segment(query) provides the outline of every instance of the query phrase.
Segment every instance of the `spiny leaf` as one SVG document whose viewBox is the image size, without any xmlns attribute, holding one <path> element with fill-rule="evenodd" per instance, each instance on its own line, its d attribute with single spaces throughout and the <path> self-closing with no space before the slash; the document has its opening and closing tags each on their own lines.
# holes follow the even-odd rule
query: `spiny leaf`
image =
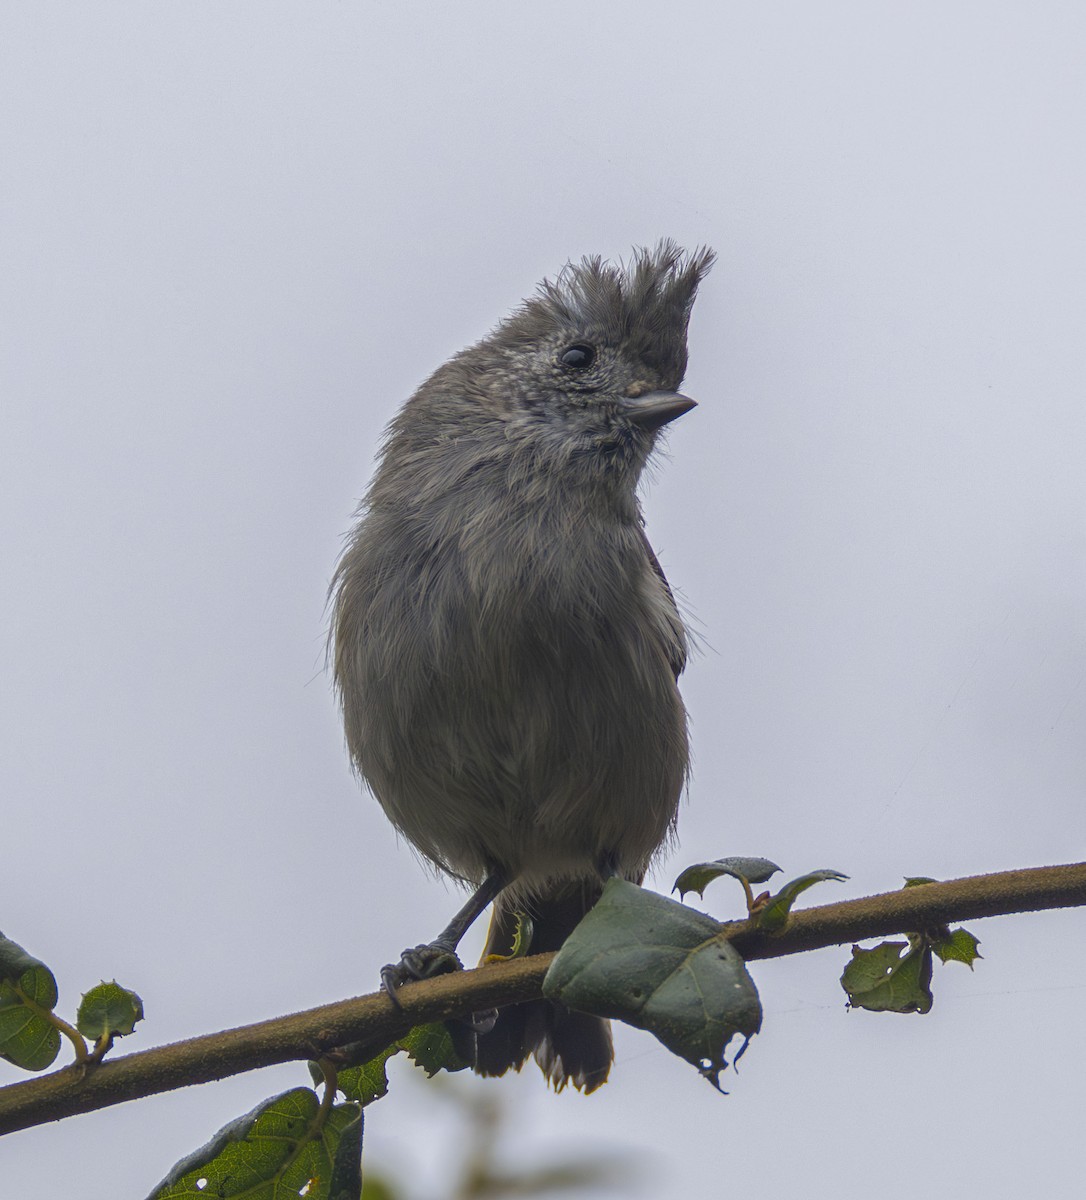
<svg viewBox="0 0 1086 1200">
<path fill-rule="evenodd" d="M 931 940 L 932 948 L 943 962 L 958 961 L 965 963 L 972 971 L 974 960 L 984 957 L 978 953 L 979 940 L 965 928 L 960 927 L 950 931 L 949 937 Z"/>
<path fill-rule="evenodd" d="M 132 1034 L 135 1024 L 144 1018 L 142 1000 L 135 992 L 121 986 L 115 980 L 109 983 L 102 982 L 83 995 L 77 1014 L 76 1026 L 85 1037 L 95 1040 L 107 1036 L 126 1036 Z"/>
<path fill-rule="evenodd" d="M 528 914 L 521 912 L 516 913 L 516 925 L 510 957 L 511 958 L 527 957 L 534 933 L 534 922 Z"/>
<path fill-rule="evenodd" d="M 58 998 L 56 981 L 50 969 L 16 943 L 0 934 L 0 1056 L 26 1071 L 41 1071 L 51 1065 L 59 1053 L 61 1039 L 59 1031 L 49 1018 Z"/>
<path fill-rule="evenodd" d="M 307 1088 L 295 1088 L 270 1099 L 223 1128 L 208 1144 L 179 1162 L 147 1200 L 206 1200 L 209 1196 L 227 1200 L 238 1196 L 251 1200 L 282 1200 L 303 1195 L 309 1200 L 350 1200 L 361 1191 L 360 1159 L 363 1115 L 358 1105 L 335 1105 L 321 1118 L 321 1104 L 315 1093 Z"/>
<path fill-rule="evenodd" d="M 494 953 L 486 954 L 485 963 L 500 962 L 527 956 L 529 954 L 534 931 L 534 922 L 528 914 L 519 911 L 515 912 L 515 927 L 509 954 Z"/>
<path fill-rule="evenodd" d="M 678 891 L 682 899 L 688 892 L 695 891 L 701 898 L 708 883 L 724 874 L 752 884 L 765 882 L 782 868 L 767 859 L 750 857 L 726 857 L 717 860 L 695 864 L 685 869 L 675 881 L 672 891 Z"/>
<path fill-rule="evenodd" d="M 761 1009 L 756 990 L 740 955 L 720 935 L 720 925 L 704 914 L 615 877 L 604 886 L 602 898 L 575 929 L 553 961 L 544 980 L 543 994 L 576 1010 L 618 1019 L 653 1033 L 666 1047 L 693 1064 L 718 1088 L 720 1071 L 728 1065 L 724 1055 L 728 1044 L 737 1033 L 746 1039 L 737 1056 L 761 1025 Z"/>
<path fill-rule="evenodd" d="M 932 930 L 925 930 L 923 934 L 932 949 L 944 963 L 951 961 L 961 961 L 972 969 L 975 960 L 982 957 L 978 952 L 979 940 L 965 928 L 950 930 L 943 926 Z M 927 877 L 908 877 L 904 883 L 904 889 L 937 882 L 935 879 Z"/>
<path fill-rule="evenodd" d="M 839 881 L 847 880 L 848 876 L 834 870 L 824 869 L 808 873 L 788 883 L 777 892 L 756 915 L 757 926 L 762 932 L 772 933 L 780 931 L 785 926 L 791 907 L 800 894 L 818 882 L 830 880 Z"/>
<path fill-rule="evenodd" d="M 457 1054 L 453 1041 L 445 1024 L 438 1022 L 414 1027 L 397 1045 L 405 1050 L 413 1063 L 425 1071 L 431 1078 L 440 1071 L 457 1072 L 467 1068 L 471 1065 Z"/>
<path fill-rule="evenodd" d="M 347 1098 L 364 1106 L 384 1096 L 388 1090 L 387 1065 L 390 1058 L 402 1051 L 406 1052 L 413 1063 L 425 1071 L 431 1077 L 441 1070 L 456 1072 L 466 1069 L 470 1064 L 458 1055 L 446 1025 L 442 1023 L 432 1023 L 414 1027 L 402 1038 L 394 1042 L 368 1061 L 339 1071 L 337 1085 Z M 310 1068 L 315 1078 L 319 1078 L 319 1071 Z"/>
<path fill-rule="evenodd" d="M 841 976 L 841 984 L 848 996 L 851 1006 L 872 1011 L 887 1011 L 903 1013 L 928 1013 L 934 1000 L 931 991 L 932 951 L 924 939 L 918 938 L 905 942 L 887 942 L 869 950 L 853 946 L 852 959 Z"/>
<path fill-rule="evenodd" d="M 387 1094 L 388 1089 L 387 1066 L 388 1060 L 400 1051 L 401 1047 L 394 1043 L 365 1063 L 338 1071 L 337 1085 L 347 1099 L 365 1106 Z"/>
</svg>

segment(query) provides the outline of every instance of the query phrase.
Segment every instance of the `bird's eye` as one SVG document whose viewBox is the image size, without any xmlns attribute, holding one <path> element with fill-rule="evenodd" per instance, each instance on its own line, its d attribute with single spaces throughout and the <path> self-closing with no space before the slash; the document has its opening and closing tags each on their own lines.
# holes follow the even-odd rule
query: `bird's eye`
<svg viewBox="0 0 1086 1200">
<path fill-rule="evenodd" d="M 568 347 L 559 356 L 559 360 L 564 366 L 579 370 L 590 368 L 596 359 L 596 350 L 590 345 L 579 343 Z"/>
</svg>

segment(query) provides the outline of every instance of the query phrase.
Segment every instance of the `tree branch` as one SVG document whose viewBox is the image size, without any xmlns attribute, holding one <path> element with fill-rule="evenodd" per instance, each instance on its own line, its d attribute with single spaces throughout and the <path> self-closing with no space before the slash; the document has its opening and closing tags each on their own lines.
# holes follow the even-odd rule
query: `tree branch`
<svg viewBox="0 0 1086 1200">
<path fill-rule="evenodd" d="M 499 963 L 404 986 L 398 993 L 402 1012 L 381 992 L 282 1017 L 120 1057 L 92 1068 L 76 1065 L 0 1089 L 0 1134 L 193 1084 L 203 1083 L 286 1061 L 312 1059 L 347 1043 L 361 1043 L 375 1054 L 416 1025 L 443 1020 L 538 997 L 553 953 Z M 770 936 L 752 930 L 748 921 L 725 923 L 721 931 L 747 959 L 775 957 L 953 922 L 1020 912 L 1086 905 L 1086 863 L 1009 871 L 931 884 L 795 912 L 782 933 Z"/>
</svg>

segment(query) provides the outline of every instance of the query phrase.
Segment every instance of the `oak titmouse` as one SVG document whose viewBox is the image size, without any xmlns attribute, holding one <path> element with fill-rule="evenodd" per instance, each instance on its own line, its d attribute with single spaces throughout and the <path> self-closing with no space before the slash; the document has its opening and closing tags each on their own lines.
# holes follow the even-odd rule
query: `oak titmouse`
<svg viewBox="0 0 1086 1200">
<path fill-rule="evenodd" d="M 688 254 L 667 241 L 616 266 L 592 257 L 569 265 L 481 341 L 456 355 L 423 383 L 390 425 L 378 467 L 332 584 L 334 672 L 353 764 L 399 831 L 437 867 L 478 890 L 436 942 L 409 952 L 385 977 L 388 986 L 457 966 L 455 947 L 473 918 L 496 901 L 486 953 L 509 953 L 520 912 L 531 920 L 530 953 L 557 949 L 614 874 L 638 882 L 672 831 L 688 766 L 686 715 L 676 684 L 688 653 L 683 623 L 644 529 L 635 488 L 661 428 L 695 405 L 678 391 L 687 363 L 686 332 L 696 289 L 714 259 L 707 248 Z M 474 1066 L 482 1074 L 501 1074 L 533 1054 L 551 1081 L 592 1090 L 606 1079 L 613 1055 L 607 1022 L 540 1001 L 504 1009 L 492 1029 L 475 1037 Z"/>
</svg>

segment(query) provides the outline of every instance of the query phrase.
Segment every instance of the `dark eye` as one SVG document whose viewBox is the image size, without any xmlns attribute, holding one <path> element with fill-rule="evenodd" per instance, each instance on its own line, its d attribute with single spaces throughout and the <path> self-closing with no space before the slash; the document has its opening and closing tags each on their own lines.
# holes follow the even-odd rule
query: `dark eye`
<svg viewBox="0 0 1086 1200">
<path fill-rule="evenodd" d="M 579 343 L 566 348 L 559 356 L 559 360 L 564 366 L 579 370 L 590 368 L 596 359 L 596 349 L 590 345 Z"/>
</svg>

